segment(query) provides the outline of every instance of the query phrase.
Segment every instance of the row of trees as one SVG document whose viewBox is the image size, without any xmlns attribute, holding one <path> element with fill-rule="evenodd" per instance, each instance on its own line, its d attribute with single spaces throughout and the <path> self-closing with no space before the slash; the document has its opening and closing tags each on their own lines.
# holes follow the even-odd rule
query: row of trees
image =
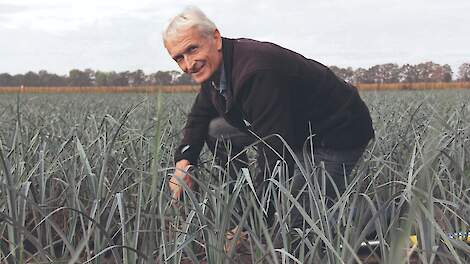
<svg viewBox="0 0 470 264">
<path fill-rule="evenodd" d="M 30 71 L 25 74 L 20 74 L 12 75 L 5 73 L 0 73 L 0 86 L 48 86 L 130 86 L 153 85 L 171 85 L 194 84 L 189 75 L 176 71 L 160 71 L 146 75 L 142 70 L 118 72 L 112 71 L 108 72 L 100 71 L 95 71 L 88 69 L 82 71 L 77 69 L 73 69 L 66 75 L 59 75 L 42 70 L 37 73 Z"/>
<path fill-rule="evenodd" d="M 464 63 L 459 66 L 456 78 L 453 78 L 453 72 L 450 65 L 446 64 L 442 65 L 430 61 L 430 62 L 421 63 L 416 65 L 406 64 L 401 66 L 391 63 L 376 65 L 368 69 L 360 68 L 354 69 L 350 67 L 346 68 L 341 68 L 334 66 L 329 67 L 339 76 L 349 82 L 354 83 L 404 83 L 427 82 L 441 82 L 462 81 L 470 81 L 470 63 Z"/>
<path fill-rule="evenodd" d="M 11 75 L 7 73 L 0 74 L 0 86 L 111 86 L 130 86 L 153 85 L 175 85 L 194 84 L 189 75 L 176 71 L 160 71 L 146 75 L 142 70 L 118 72 L 112 71 L 108 72 L 96 71 L 89 69 L 82 71 L 77 69 L 73 69 L 66 75 L 57 75 L 43 70 L 36 73 L 31 71 L 24 74 Z M 393 83 L 434 82 L 470 81 L 470 63 L 463 63 L 458 69 L 456 78 L 453 78 L 453 72 L 451 68 L 448 64 L 442 65 L 431 62 L 426 62 L 415 65 L 407 64 L 400 66 L 396 64 L 392 63 L 377 65 L 371 67 L 367 69 L 361 68 L 354 69 L 350 67 L 346 68 L 342 68 L 334 66 L 329 66 L 338 76 L 351 83 Z"/>
</svg>

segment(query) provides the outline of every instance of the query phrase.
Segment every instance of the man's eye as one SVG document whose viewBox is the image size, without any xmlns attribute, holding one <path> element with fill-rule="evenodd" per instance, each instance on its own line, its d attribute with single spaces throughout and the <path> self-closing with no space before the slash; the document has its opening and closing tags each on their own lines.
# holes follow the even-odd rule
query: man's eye
<svg viewBox="0 0 470 264">
<path fill-rule="evenodd" d="M 192 53 L 193 52 L 197 50 L 197 47 L 196 46 L 192 46 L 188 48 L 188 52 Z"/>
<path fill-rule="evenodd" d="M 176 62 L 180 62 L 183 58 L 182 56 L 177 56 L 179 57 L 175 57 L 174 59 Z"/>
</svg>

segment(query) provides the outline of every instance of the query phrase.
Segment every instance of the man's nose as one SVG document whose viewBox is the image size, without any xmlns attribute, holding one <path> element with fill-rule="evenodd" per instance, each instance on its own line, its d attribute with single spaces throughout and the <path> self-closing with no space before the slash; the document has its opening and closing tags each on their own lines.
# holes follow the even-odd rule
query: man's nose
<svg viewBox="0 0 470 264">
<path fill-rule="evenodd" d="M 191 73 L 194 65 L 194 61 L 192 59 L 185 55 L 184 58 L 185 68 L 185 72 L 187 73 Z"/>
</svg>

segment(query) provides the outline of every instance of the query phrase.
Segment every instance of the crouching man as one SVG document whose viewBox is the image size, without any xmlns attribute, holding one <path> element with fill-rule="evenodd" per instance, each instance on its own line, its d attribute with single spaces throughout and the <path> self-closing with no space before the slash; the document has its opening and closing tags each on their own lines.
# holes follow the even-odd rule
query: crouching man
<svg viewBox="0 0 470 264">
<path fill-rule="evenodd" d="M 172 58 L 185 73 L 190 74 L 193 80 L 201 85 L 201 89 L 192 107 L 185 126 L 183 139 L 175 154 L 176 170 L 170 182 L 170 188 L 175 199 L 179 198 L 183 190 L 179 184 L 177 178 L 185 182 L 189 187 L 193 186 L 192 178 L 186 173 L 189 166 L 196 164 L 201 150 L 205 142 L 216 155 L 234 156 L 246 146 L 261 138 L 267 138 L 264 142 L 258 144 L 258 167 L 272 170 L 278 160 L 284 160 L 292 175 L 294 164 L 291 155 L 287 154 L 283 140 L 295 151 L 300 151 L 308 139 L 313 142 L 315 163 L 323 161 L 327 173 L 331 176 L 340 192 L 344 190 L 344 177 L 348 175 L 363 153 L 366 146 L 374 134 L 368 109 L 360 97 L 356 88 L 337 77 L 330 69 L 316 61 L 306 58 L 300 54 L 271 43 L 242 38 L 238 39 L 223 38 L 214 24 L 198 8 L 190 7 L 171 19 L 163 33 L 164 45 Z M 215 149 L 215 142 L 222 138 L 231 140 L 231 154 Z M 334 200 L 335 192 L 330 183 L 326 186 L 326 196 Z M 245 155 L 240 155 L 240 161 L 246 159 Z M 257 182 L 262 182 L 258 175 Z"/>
</svg>

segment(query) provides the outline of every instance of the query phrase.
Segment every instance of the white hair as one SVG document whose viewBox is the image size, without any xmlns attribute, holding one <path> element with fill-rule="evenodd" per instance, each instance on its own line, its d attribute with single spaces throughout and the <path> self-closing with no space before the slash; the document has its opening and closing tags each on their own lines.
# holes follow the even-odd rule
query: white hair
<svg viewBox="0 0 470 264">
<path fill-rule="evenodd" d="M 198 29 L 200 33 L 207 37 L 211 36 L 217 28 L 215 24 L 198 8 L 193 6 L 187 7 L 180 13 L 169 20 L 164 28 L 162 35 L 163 41 L 166 42 L 167 40 L 178 36 L 179 32 L 194 27 Z"/>
</svg>

